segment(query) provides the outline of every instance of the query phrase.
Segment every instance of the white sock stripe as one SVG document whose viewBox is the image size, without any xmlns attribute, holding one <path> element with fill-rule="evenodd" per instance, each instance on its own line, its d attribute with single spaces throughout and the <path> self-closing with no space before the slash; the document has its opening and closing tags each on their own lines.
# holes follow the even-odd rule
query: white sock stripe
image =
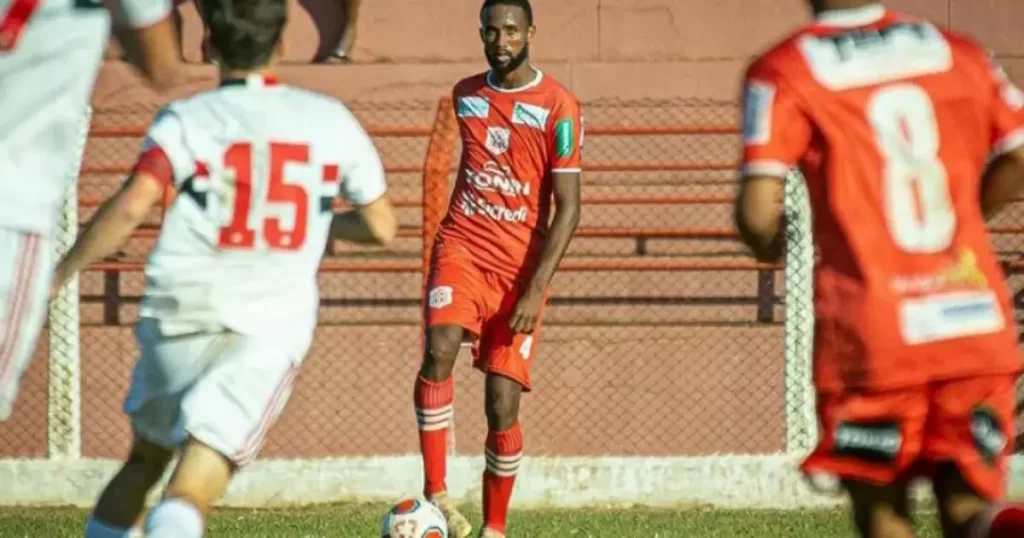
<svg viewBox="0 0 1024 538">
<path fill-rule="evenodd" d="M 441 424 L 446 424 L 451 422 L 450 417 L 442 417 L 442 418 L 426 420 L 422 419 L 417 419 L 417 424 L 420 426 L 431 426 Z"/>
<path fill-rule="evenodd" d="M 426 416 L 431 416 L 444 414 L 451 413 L 453 410 L 454 404 L 448 404 L 443 406 L 434 408 L 423 408 L 417 407 L 415 412 L 419 415 Z"/>
<path fill-rule="evenodd" d="M 449 427 L 450 423 L 449 420 L 441 423 L 436 424 L 420 425 L 419 430 L 422 431 L 436 431 L 446 429 Z"/>
<path fill-rule="evenodd" d="M 486 460 L 486 468 L 493 471 L 508 472 L 515 473 L 518 469 L 520 465 L 519 461 L 509 463 L 497 462 L 488 458 Z"/>
<path fill-rule="evenodd" d="M 517 462 L 521 459 L 523 454 L 522 451 L 512 454 L 501 455 L 494 452 L 489 449 L 485 449 L 485 454 L 488 458 L 492 458 L 496 461 L 503 462 Z"/>
<path fill-rule="evenodd" d="M 487 470 L 492 474 L 499 477 L 508 478 L 517 477 L 517 470 L 507 471 L 499 470 L 488 467 Z"/>
<path fill-rule="evenodd" d="M 435 422 L 441 420 L 449 420 L 453 417 L 454 413 L 452 412 L 442 414 L 434 415 L 430 415 L 426 416 L 418 414 L 416 415 L 417 421 L 422 422 Z"/>
</svg>

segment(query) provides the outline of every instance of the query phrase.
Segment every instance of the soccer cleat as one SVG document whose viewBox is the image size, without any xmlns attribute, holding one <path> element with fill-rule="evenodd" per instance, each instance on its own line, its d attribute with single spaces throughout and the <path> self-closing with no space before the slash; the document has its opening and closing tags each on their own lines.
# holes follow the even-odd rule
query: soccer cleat
<svg viewBox="0 0 1024 538">
<path fill-rule="evenodd" d="M 449 530 L 449 534 L 450 538 L 469 538 L 472 528 L 471 524 L 466 517 L 461 514 L 455 504 L 445 492 L 441 492 L 431 496 L 430 502 L 439 508 L 446 519 Z"/>
<path fill-rule="evenodd" d="M 505 534 L 485 527 L 481 531 L 478 538 L 505 538 Z"/>
</svg>

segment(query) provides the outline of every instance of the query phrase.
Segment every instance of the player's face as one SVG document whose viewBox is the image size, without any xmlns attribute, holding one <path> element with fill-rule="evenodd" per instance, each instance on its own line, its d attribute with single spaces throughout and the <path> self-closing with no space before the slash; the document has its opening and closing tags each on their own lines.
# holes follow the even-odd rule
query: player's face
<svg viewBox="0 0 1024 538">
<path fill-rule="evenodd" d="M 497 5 L 481 12 L 481 22 L 482 26 L 480 31 L 484 46 L 485 55 L 491 68 L 498 72 L 507 73 L 513 71 L 523 63 L 528 57 L 529 44 L 536 29 L 528 24 L 524 10 L 516 6 Z"/>
</svg>

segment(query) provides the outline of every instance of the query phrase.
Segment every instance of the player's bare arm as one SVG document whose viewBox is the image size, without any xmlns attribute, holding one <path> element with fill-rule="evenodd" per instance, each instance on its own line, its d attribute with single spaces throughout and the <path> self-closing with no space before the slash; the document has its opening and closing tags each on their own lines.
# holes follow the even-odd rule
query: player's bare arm
<svg viewBox="0 0 1024 538">
<path fill-rule="evenodd" d="M 139 0 L 122 0 L 121 5 L 132 30 L 121 36 L 120 43 L 128 61 L 141 72 L 156 89 L 164 90 L 185 82 L 185 71 L 177 49 L 174 25 L 170 15 L 170 5 L 163 2 L 146 2 Z"/>
<path fill-rule="evenodd" d="M 548 236 L 545 242 L 539 262 L 526 290 L 518 302 L 510 320 L 510 325 L 514 332 L 529 333 L 533 331 L 537 323 L 541 306 L 550 283 L 577 229 L 581 213 L 580 172 L 553 172 L 554 214 Z"/>
<path fill-rule="evenodd" d="M 996 157 L 988 166 L 982 180 L 981 204 L 983 213 L 986 219 L 994 217 L 1000 210 L 1019 196 L 1024 180 L 1024 148 L 1019 148 Z"/>
<path fill-rule="evenodd" d="M 335 215 L 332 222 L 331 234 L 332 238 L 359 244 L 388 246 L 395 238 L 398 226 L 392 203 L 386 194 L 373 202 Z"/>
<path fill-rule="evenodd" d="M 781 258 L 783 251 L 782 217 L 783 213 L 783 178 L 769 175 L 754 175 L 743 178 L 735 206 L 735 221 L 741 239 L 759 261 L 774 262 Z"/>
<path fill-rule="evenodd" d="M 141 171 L 133 174 L 117 193 L 103 204 L 88 224 L 82 234 L 61 261 L 56 270 L 54 284 L 56 288 L 62 287 L 65 282 L 90 264 L 112 254 L 129 239 L 131 235 L 146 218 L 152 209 L 162 198 L 165 184 L 149 172 Z"/>
</svg>

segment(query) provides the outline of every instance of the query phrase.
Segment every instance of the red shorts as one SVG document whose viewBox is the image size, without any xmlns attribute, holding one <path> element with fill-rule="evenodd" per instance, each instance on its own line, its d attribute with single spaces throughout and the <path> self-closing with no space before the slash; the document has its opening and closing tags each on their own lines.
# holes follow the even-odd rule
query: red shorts
<svg viewBox="0 0 1024 538">
<path fill-rule="evenodd" d="M 451 248 L 436 250 L 428 281 L 426 316 L 426 326 L 459 325 L 473 335 L 474 367 L 482 371 L 495 373 L 516 381 L 527 391 L 532 389 L 530 374 L 536 352 L 536 345 L 540 330 L 540 318 L 532 334 L 517 334 L 512 331 L 509 324 L 512 312 L 522 293 L 522 286 L 518 280 L 479 268 L 468 253 Z"/>
<path fill-rule="evenodd" d="M 997 501 L 1005 495 L 1009 456 L 1013 449 L 1016 375 L 997 375 L 936 382 L 923 386 L 880 392 L 852 392 L 818 395 L 819 444 L 802 465 L 803 472 L 810 478 L 828 477 L 883 485 L 902 479 L 930 476 L 935 464 L 948 462 L 956 465 L 969 484 L 985 499 Z"/>
</svg>

